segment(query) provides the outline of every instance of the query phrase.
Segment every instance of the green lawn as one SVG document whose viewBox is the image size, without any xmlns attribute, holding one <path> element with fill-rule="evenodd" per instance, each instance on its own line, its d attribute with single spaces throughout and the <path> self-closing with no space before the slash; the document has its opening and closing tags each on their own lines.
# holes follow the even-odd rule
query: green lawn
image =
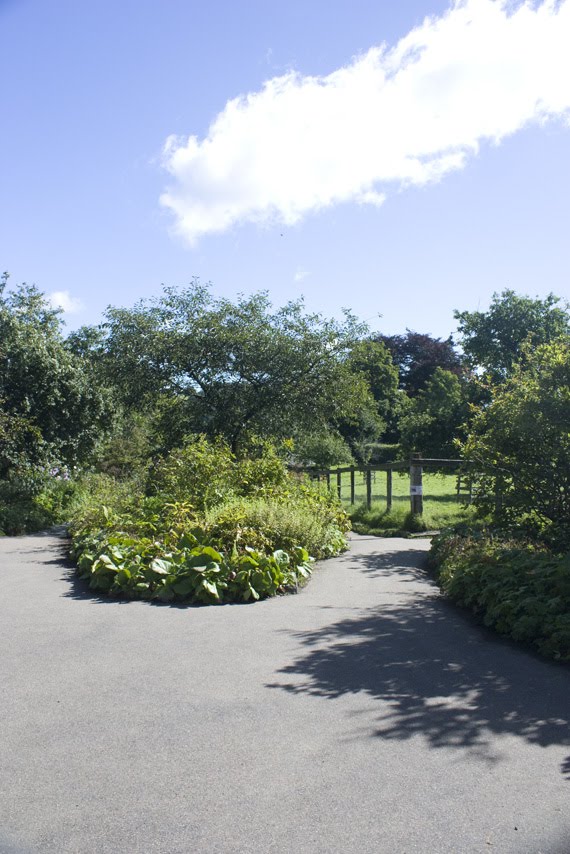
<svg viewBox="0 0 570 854">
<path fill-rule="evenodd" d="M 393 473 L 392 490 L 392 510 L 388 514 L 386 508 L 386 471 L 372 473 L 372 507 L 368 511 L 365 505 L 366 497 L 365 479 L 363 473 L 355 473 L 355 506 L 350 505 L 350 473 L 343 473 L 341 480 L 341 499 L 345 508 L 352 518 L 354 530 L 361 533 L 370 533 L 382 535 L 425 530 L 438 530 L 448 525 L 468 519 L 474 512 L 462 501 L 457 502 L 457 478 L 455 474 L 432 474 L 424 472 L 423 481 L 424 512 L 421 518 L 410 516 L 409 475 L 407 471 Z M 336 477 L 331 478 L 331 487 L 336 489 Z"/>
</svg>

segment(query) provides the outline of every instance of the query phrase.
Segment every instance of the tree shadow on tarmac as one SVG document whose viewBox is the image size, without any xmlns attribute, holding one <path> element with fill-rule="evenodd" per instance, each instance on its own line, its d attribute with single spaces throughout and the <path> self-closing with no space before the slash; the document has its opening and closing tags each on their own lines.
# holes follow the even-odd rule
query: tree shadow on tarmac
<svg viewBox="0 0 570 854">
<path fill-rule="evenodd" d="M 377 725 L 373 734 L 384 739 L 403 740 L 422 734 L 432 748 L 453 747 L 473 750 L 490 761 L 499 760 L 491 744 L 494 735 L 515 735 L 537 746 L 570 745 L 570 670 L 542 661 L 491 636 L 443 600 L 430 596 L 412 602 L 396 593 L 384 607 L 372 609 L 355 618 L 344 619 L 320 629 L 295 635 L 307 649 L 296 660 L 279 671 L 288 678 L 269 686 L 297 694 L 307 694 L 331 699 L 362 692 L 378 700 Z M 570 775 L 570 756 L 563 770 Z"/>
<path fill-rule="evenodd" d="M 374 577 L 391 578 L 406 582 L 418 580 L 435 591 L 440 592 L 434 581 L 430 579 L 426 566 L 427 558 L 427 551 L 411 547 L 408 549 L 357 554 L 349 553 L 338 559 L 357 567 L 367 575 Z"/>
</svg>

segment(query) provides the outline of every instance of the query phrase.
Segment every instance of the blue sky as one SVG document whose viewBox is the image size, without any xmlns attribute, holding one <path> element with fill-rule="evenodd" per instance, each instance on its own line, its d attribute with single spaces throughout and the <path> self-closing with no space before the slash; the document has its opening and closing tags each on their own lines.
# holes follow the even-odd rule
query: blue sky
<svg viewBox="0 0 570 854">
<path fill-rule="evenodd" d="M 184 286 L 195 276 L 212 282 L 215 294 L 227 296 L 267 289 L 276 305 L 303 294 L 308 308 L 332 317 L 348 306 L 375 329 L 391 334 L 408 328 L 445 337 L 456 328 L 452 310 L 486 308 L 493 292 L 507 287 L 535 296 L 552 292 L 570 299 L 570 51 L 570 0 L 530 3 L 472 0 L 456 4 L 426 0 L 318 0 L 195 2 L 191 0 L 49 0 L 0 0 L 0 31 L 2 38 L 0 169 L 0 267 L 11 272 L 11 283 L 31 282 L 65 306 L 68 328 L 100 321 L 107 305 L 128 305 L 161 292 L 161 284 Z"/>
</svg>

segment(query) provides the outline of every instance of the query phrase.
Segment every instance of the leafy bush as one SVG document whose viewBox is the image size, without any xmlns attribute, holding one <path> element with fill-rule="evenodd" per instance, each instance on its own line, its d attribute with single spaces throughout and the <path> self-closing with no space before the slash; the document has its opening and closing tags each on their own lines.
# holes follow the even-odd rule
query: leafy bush
<svg viewBox="0 0 570 854">
<path fill-rule="evenodd" d="M 65 471 L 65 478 L 59 473 L 63 470 L 57 467 L 51 468 L 27 466 L 20 467 L 17 474 L 12 472 L 9 478 L 0 481 L 0 535 L 20 535 L 44 529 L 63 521 L 68 506 L 74 494 L 74 484 Z"/>
<path fill-rule="evenodd" d="M 471 462 L 477 474 L 476 504 L 498 524 L 512 531 L 523 529 L 559 549 L 570 548 L 570 340 L 566 338 L 525 351 L 525 360 L 514 368 L 512 376 L 497 389 L 492 403 L 481 410 L 473 421 L 471 432 L 463 448 L 465 458 Z"/>
<path fill-rule="evenodd" d="M 209 442 L 203 434 L 188 438 L 184 446 L 171 452 L 166 458 L 158 462 L 150 472 L 148 487 L 149 491 L 166 494 L 172 501 L 185 500 L 202 510 L 211 505 L 219 503 L 232 493 L 232 476 L 235 463 L 235 459 L 227 444 L 221 440 Z"/>
<path fill-rule="evenodd" d="M 368 448 L 370 455 L 369 462 L 372 464 L 378 465 L 403 459 L 401 445 L 397 443 L 369 443 Z"/>
<path fill-rule="evenodd" d="M 8 481 L 0 481 L 0 535 L 6 535 L 15 536 L 39 530 L 55 523 L 52 515 L 37 503 L 36 497 L 29 494 L 19 488 L 18 484 Z"/>
<path fill-rule="evenodd" d="M 148 491 L 136 477 L 124 482 L 102 474 L 85 476 L 71 506 L 72 555 L 77 562 L 79 575 L 89 580 L 91 588 L 109 593 L 168 601 L 203 602 L 245 601 L 293 589 L 309 577 L 312 558 L 333 555 L 347 547 L 345 536 L 350 521 L 332 494 L 288 475 L 284 465 L 274 448 L 257 444 L 257 456 L 239 461 L 223 442 L 210 443 L 203 437 L 196 437 L 157 465 Z"/>
<path fill-rule="evenodd" d="M 450 531 L 434 539 L 430 555 L 430 564 L 435 569 L 438 581 L 444 592 L 460 605 L 468 608 L 483 619 L 484 624 L 518 641 L 531 644 L 544 655 L 564 661 L 570 661 L 570 554 L 557 555 L 543 547 L 521 539 L 508 539 L 484 530 L 467 532 Z"/>
<path fill-rule="evenodd" d="M 123 524 L 128 517 L 138 513 L 144 498 L 144 486 L 136 476 L 128 479 L 116 479 L 110 475 L 102 473 L 86 473 L 76 481 L 73 495 L 68 505 L 66 521 L 69 522 L 72 531 L 93 531 L 104 528 L 108 525 L 110 516 L 122 520 Z"/>
<path fill-rule="evenodd" d="M 119 536 L 84 542 L 85 549 L 74 551 L 80 577 L 89 579 L 91 588 L 110 594 L 126 595 L 130 598 L 155 599 L 166 602 L 174 601 L 209 604 L 226 602 L 255 600 L 294 588 L 310 576 L 309 556 L 303 549 L 297 549 L 292 560 L 288 554 L 276 551 L 271 557 L 251 549 L 246 555 L 233 555 L 228 558 L 209 546 L 202 546 L 185 534 L 185 540 L 174 550 L 162 557 L 156 557 L 156 542 Z"/>
<path fill-rule="evenodd" d="M 234 546 L 241 552 L 249 546 L 266 552 L 278 549 L 289 551 L 302 544 L 314 558 L 324 558 L 344 550 L 347 545 L 344 535 L 349 525 L 347 516 L 331 502 L 320 501 L 318 496 L 307 491 L 304 495 L 299 491 L 285 498 L 239 498 L 211 511 L 206 518 L 206 527 L 213 540 L 228 550 Z"/>
<path fill-rule="evenodd" d="M 344 438 L 331 430 L 323 431 L 317 433 L 313 432 L 301 436 L 294 442 L 294 460 L 306 468 L 312 467 L 318 470 L 324 470 L 337 465 L 352 465 L 355 461 L 350 449 Z"/>
<path fill-rule="evenodd" d="M 221 439 L 210 441 L 203 435 L 187 437 L 183 447 L 173 450 L 150 471 L 147 491 L 156 494 L 162 494 L 174 501 L 188 501 L 201 511 L 220 504 L 236 495 L 269 494 L 287 487 L 288 477 L 286 466 L 273 445 L 261 440 L 251 440 L 248 447 L 249 455 L 238 459 L 231 451 L 227 443 Z"/>
<path fill-rule="evenodd" d="M 247 548 L 241 554 L 234 548 L 230 554 L 226 554 L 205 543 L 207 533 L 199 527 L 180 531 L 192 518 L 187 506 L 171 506 L 169 516 L 163 516 L 163 530 L 156 530 L 156 518 L 140 519 L 138 534 L 115 530 L 117 520 L 110 518 L 105 529 L 95 533 L 89 531 L 75 532 L 71 553 L 77 564 L 78 576 L 89 581 L 90 588 L 107 594 L 172 602 L 212 604 L 226 602 L 255 600 L 296 588 L 310 577 L 312 559 L 303 547 L 295 547 L 288 553 L 278 549 L 271 554 Z"/>
</svg>

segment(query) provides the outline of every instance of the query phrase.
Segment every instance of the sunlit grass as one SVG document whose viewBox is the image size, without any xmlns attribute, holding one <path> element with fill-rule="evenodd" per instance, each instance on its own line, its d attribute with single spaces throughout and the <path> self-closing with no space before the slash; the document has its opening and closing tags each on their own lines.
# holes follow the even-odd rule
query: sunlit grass
<svg viewBox="0 0 570 854">
<path fill-rule="evenodd" d="M 369 511 L 366 507 L 366 489 L 364 475 L 360 472 L 355 474 L 355 505 L 350 505 L 350 474 L 346 473 L 342 475 L 341 486 L 341 500 L 351 517 L 354 530 L 359 533 L 370 533 L 382 536 L 436 530 L 472 518 L 474 511 L 463 502 L 457 500 L 457 478 L 455 474 L 437 474 L 423 473 L 423 513 L 421 517 L 412 515 L 410 511 L 409 480 L 409 472 L 394 472 L 392 483 L 392 509 L 388 513 L 386 503 L 386 485 L 387 481 L 385 472 L 374 472 L 372 480 L 372 505 Z M 336 488 L 336 479 L 332 478 L 331 487 Z"/>
</svg>

